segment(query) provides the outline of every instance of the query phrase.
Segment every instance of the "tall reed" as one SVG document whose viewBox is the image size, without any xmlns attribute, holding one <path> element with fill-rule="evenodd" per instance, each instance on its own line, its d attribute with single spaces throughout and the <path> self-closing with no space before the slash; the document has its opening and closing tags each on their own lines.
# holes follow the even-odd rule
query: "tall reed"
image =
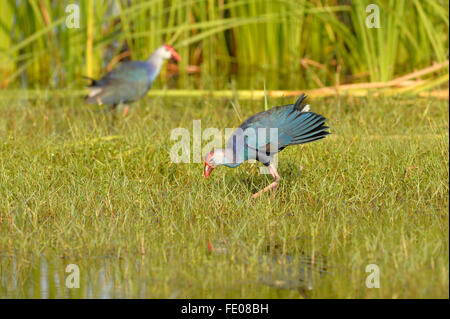
<svg viewBox="0 0 450 319">
<path fill-rule="evenodd" d="M 179 52 L 182 59 L 178 67 L 170 69 L 178 75 L 180 88 L 229 88 L 229 78 L 237 74 L 238 88 L 243 89 L 262 88 L 265 80 L 268 89 L 312 88 L 352 82 L 375 81 L 388 81 L 395 77 L 448 59 L 449 29 L 448 1 L 365 0 L 361 1 L 249 0 L 228 1 L 224 0 L 151 0 L 116 0 L 106 1 L 78 0 L 81 16 L 79 29 L 70 29 L 65 24 L 66 16 L 65 7 L 74 1 L 40 0 L 5 0 L 0 13 L 0 86 L 5 87 L 79 87 L 83 84 L 81 75 L 97 76 L 121 58 L 144 59 L 161 43 L 171 43 Z M 380 9 L 380 28 L 367 28 L 365 21 L 367 17 L 366 5 L 376 3 Z M 196 81 L 191 81 L 193 70 L 200 73 L 193 75 Z M 448 68 L 437 75 L 448 74 Z M 199 66 L 194 69 L 187 66 Z"/>
</svg>

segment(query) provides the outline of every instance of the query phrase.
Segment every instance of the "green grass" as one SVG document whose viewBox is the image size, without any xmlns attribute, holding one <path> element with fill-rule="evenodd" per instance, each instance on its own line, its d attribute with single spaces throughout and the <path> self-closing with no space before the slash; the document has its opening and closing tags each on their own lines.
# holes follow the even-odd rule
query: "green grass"
<svg viewBox="0 0 450 319">
<path fill-rule="evenodd" d="M 230 102 L 225 99 L 193 99 L 146 98 L 135 105 L 129 117 L 114 122 L 99 109 L 87 106 L 79 99 L 58 99 L 21 101 L 16 97 L 0 101 L 0 180 L 0 297 L 21 297 L 25 298 L 54 297 L 245 298 L 449 298 L 449 169 L 448 102 L 430 99 L 366 98 L 316 99 L 311 101 L 312 110 L 327 117 L 332 135 L 321 141 L 287 149 L 279 155 L 279 170 L 282 182 L 273 201 L 268 194 L 256 200 L 250 200 L 251 193 L 270 183 L 269 176 L 258 175 L 258 165 L 247 163 L 236 169 L 217 168 L 207 181 L 202 174 L 202 164 L 174 164 L 170 162 L 170 129 L 183 126 L 192 131 L 192 120 L 202 119 L 202 127 L 235 127 L 240 124 Z M 61 288 L 66 276 L 65 265 L 76 263 L 81 271 L 81 289 Z M 298 271 L 311 268 L 312 291 L 300 293 L 298 289 L 280 289 L 299 279 Z M 374 263 L 380 267 L 380 289 L 366 289 L 366 265 Z M 239 102 L 240 111 L 245 118 L 264 109 L 264 100 Z M 268 99 L 269 107 L 293 100 Z M 280 275 L 286 263 L 293 273 Z M 208 240 L 215 247 L 212 253 L 208 248 Z"/>
</svg>

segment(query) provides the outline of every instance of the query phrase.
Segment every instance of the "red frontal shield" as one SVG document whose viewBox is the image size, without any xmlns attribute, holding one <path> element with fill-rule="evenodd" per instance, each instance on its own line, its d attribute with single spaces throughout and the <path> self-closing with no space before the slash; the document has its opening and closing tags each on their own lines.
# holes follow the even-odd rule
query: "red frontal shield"
<svg viewBox="0 0 450 319">
<path fill-rule="evenodd" d="M 172 46 L 166 44 L 164 45 L 167 50 L 171 53 L 173 59 L 178 62 L 181 60 L 179 55 Z"/>
<path fill-rule="evenodd" d="M 209 164 L 210 158 L 211 158 L 213 154 L 211 151 L 207 156 L 205 160 L 204 173 L 205 178 L 208 178 L 210 175 L 214 168 L 213 166 Z"/>
</svg>

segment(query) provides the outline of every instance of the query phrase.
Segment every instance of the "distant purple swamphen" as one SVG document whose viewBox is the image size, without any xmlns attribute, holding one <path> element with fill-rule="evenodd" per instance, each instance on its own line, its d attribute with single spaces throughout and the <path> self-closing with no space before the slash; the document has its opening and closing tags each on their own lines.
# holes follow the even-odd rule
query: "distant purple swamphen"
<svg viewBox="0 0 450 319">
<path fill-rule="evenodd" d="M 178 54 L 173 47 L 165 44 L 160 47 L 152 53 L 148 60 L 144 61 L 129 61 L 121 63 L 118 67 L 109 72 L 98 80 L 91 79 L 92 83 L 87 87 L 91 90 L 85 101 L 86 103 L 112 106 L 113 108 L 122 103 L 126 103 L 136 101 L 145 95 L 151 87 L 154 80 L 160 72 L 164 60 L 172 58 L 178 62 L 180 58 Z M 127 105 L 124 110 L 124 116 L 128 111 L 129 107 Z"/>
<path fill-rule="evenodd" d="M 252 198 L 256 198 L 263 193 L 272 189 L 275 190 L 280 182 L 280 177 L 274 164 L 274 155 L 290 145 L 303 144 L 321 139 L 330 134 L 324 124 L 326 120 L 323 116 L 309 111 L 310 107 L 306 102 L 306 95 L 302 94 L 295 104 L 291 104 L 282 106 L 278 106 L 266 111 L 257 114 L 249 118 L 235 130 L 227 142 L 226 149 L 216 149 L 207 154 L 205 160 L 204 175 L 207 179 L 215 168 L 222 165 L 233 168 L 238 166 L 247 160 L 254 159 L 267 166 L 269 171 L 274 179 L 272 183 L 257 193 L 253 194 Z"/>
</svg>

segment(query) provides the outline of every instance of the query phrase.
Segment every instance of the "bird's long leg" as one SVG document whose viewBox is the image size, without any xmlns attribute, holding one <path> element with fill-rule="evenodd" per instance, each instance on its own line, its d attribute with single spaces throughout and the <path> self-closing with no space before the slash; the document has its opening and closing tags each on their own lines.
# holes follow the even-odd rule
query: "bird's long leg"
<svg viewBox="0 0 450 319">
<path fill-rule="evenodd" d="M 274 164 L 271 163 L 268 167 L 268 169 L 274 179 L 274 181 L 263 189 L 256 193 L 252 195 L 252 198 L 256 198 L 262 194 L 263 193 L 273 189 L 274 190 L 276 190 L 277 187 L 281 179 L 281 178 L 278 173 Z"/>
<path fill-rule="evenodd" d="M 122 101 L 121 101 L 116 105 L 114 107 L 114 112 L 118 112 L 117 111 L 121 112 L 123 117 L 126 117 L 128 114 L 130 110 L 130 109 L 129 105 L 126 104 Z"/>
<path fill-rule="evenodd" d="M 128 105 L 125 105 L 122 112 L 123 117 L 126 117 L 128 115 L 130 108 Z"/>
</svg>

